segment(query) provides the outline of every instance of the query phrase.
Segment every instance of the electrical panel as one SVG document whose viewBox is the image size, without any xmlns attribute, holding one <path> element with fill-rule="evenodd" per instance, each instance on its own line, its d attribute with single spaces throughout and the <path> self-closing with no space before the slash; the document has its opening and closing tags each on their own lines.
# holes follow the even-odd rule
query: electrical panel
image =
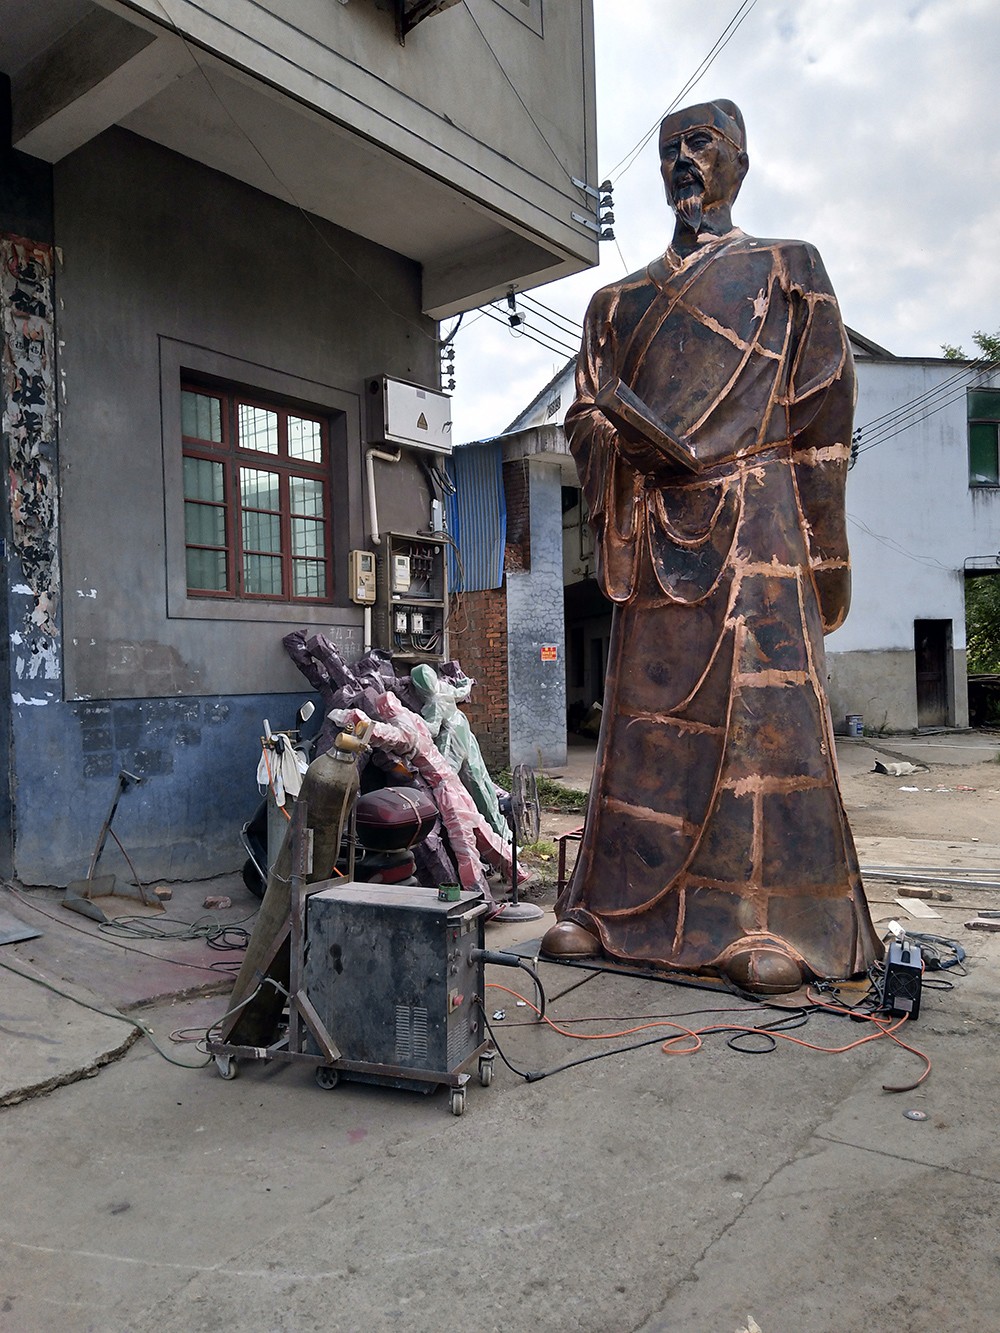
<svg viewBox="0 0 1000 1333">
<path fill-rule="evenodd" d="M 447 658 L 447 574 L 445 544 L 427 536 L 384 533 L 378 559 L 378 597 L 373 614 L 373 628 L 376 645 L 403 663 L 439 662 Z"/>
<path fill-rule="evenodd" d="M 388 443 L 447 455 L 452 452 L 451 419 L 451 399 L 441 391 L 383 376 L 368 379 L 365 397 L 368 440 L 372 443 Z"/>
</svg>

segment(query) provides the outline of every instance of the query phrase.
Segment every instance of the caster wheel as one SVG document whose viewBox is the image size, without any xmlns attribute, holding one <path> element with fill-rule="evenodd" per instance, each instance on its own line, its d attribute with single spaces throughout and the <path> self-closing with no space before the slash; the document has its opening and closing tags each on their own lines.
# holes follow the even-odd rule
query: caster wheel
<svg viewBox="0 0 1000 1333">
<path fill-rule="evenodd" d="M 494 1062 L 492 1058 L 486 1058 L 479 1061 L 478 1073 L 480 1085 L 484 1087 L 489 1087 L 493 1080 L 493 1074 Z"/>
<path fill-rule="evenodd" d="M 450 1110 L 452 1115 L 456 1116 L 460 1116 L 464 1114 L 466 1107 L 466 1093 L 464 1088 L 455 1088 L 451 1090 L 450 1099 Z"/>
<path fill-rule="evenodd" d="M 319 1088 L 326 1090 L 332 1090 L 337 1086 L 340 1080 L 339 1071 L 327 1066 L 317 1066 L 315 1072 L 315 1080 Z"/>
<path fill-rule="evenodd" d="M 218 1073 L 221 1078 L 228 1081 L 235 1079 L 238 1075 L 239 1069 L 237 1061 L 234 1057 L 226 1055 L 215 1055 L 215 1062 Z"/>
</svg>

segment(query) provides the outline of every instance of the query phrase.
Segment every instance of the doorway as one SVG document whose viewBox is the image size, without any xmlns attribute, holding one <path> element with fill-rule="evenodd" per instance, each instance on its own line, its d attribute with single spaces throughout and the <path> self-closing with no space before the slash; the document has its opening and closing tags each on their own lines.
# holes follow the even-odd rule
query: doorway
<svg viewBox="0 0 1000 1333">
<path fill-rule="evenodd" d="M 944 727 L 950 725 L 950 685 L 952 654 L 952 620 L 914 620 L 914 647 L 916 682 L 918 728 Z"/>
</svg>

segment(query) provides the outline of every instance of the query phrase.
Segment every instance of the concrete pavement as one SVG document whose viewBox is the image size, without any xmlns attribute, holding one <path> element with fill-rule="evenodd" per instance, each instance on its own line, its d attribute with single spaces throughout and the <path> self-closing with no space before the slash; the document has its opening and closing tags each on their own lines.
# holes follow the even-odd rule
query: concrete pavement
<svg viewBox="0 0 1000 1333">
<path fill-rule="evenodd" d="M 0 1328 L 14 1332 L 191 1333 L 207 1330 L 439 1333 L 442 1328 L 558 1333 L 733 1333 L 757 1325 L 763 1333 L 980 1332 L 1000 1325 L 994 1218 L 1000 1201 L 1000 1152 L 995 1137 L 997 951 L 990 936 L 971 949 L 969 973 L 950 991 L 927 991 L 921 1018 L 904 1036 L 934 1060 L 931 1077 L 910 1093 L 886 1094 L 881 1085 L 914 1081 L 923 1061 L 885 1039 L 826 1056 L 786 1041 L 769 1055 L 738 1054 L 716 1032 L 695 1055 L 665 1055 L 659 1044 L 674 1028 L 581 1042 L 530 1021 L 507 991 L 487 991 L 499 1042 L 515 1070 L 543 1070 L 652 1037 L 653 1043 L 529 1083 L 499 1062 L 492 1088 L 471 1087 L 465 1116 L 449 1116 L 446 1098 L 349 1084 L 321 1093 L 306 1069 L 246 1063 L 235 1083 L 166 1066 L 144 1041 L 94 1079 L 2 1111 L 0 1158 L 5 1203 L 0 1221 Z M 565 1032 L 618 1032 L 665 1015 L 687 1028 L 775 1019 L 775 1012 L 703 991 L 541 963 L 550 1012 Z M 847 1046 L 866 1032 L 846 1019 L 820 1016 L 789 1035 L 828 1047 Z M 173 1005 L 158 1026 L 202 1026 L 217 1014 L 218 1000 L 201 997 Z M 491 983 L 511 986 L 511 974 L 490 970 Z"/>
<path fill-rule="evenodd" d="M 197 1062 L 194 1046 L 170 1046 L 173 1029 L 203 1030 L 223 1013 L 230 983 L 204 940 L 114 939 L 58 905 L 59 892 L 0 892 L 0 905 L 45 934 L 0 951 L 0 1105 L 0 1140 L 0 1330 L 125 1330 L 436 1330 L 459 1321 L 478 1329 L 732 1333 L 758 1325 L 763 1333 L 892 1330 L 974 1333 L 1000 1325 L 1000 1278 L 992 1235 L 1000 1194 L 1000 1153 L 994 1131 L 1000 935 L 962 934 L 961 922 L 1000 895 L 984 890 L 944 905 L 929 930 L 963 937 L 968 972 L 930 976 L 919 1020 L 900 1035 L 934 1061 L 929 1079 L 905 1094 L 882 1089 L 916 1080 L 923 1060 L 886 1039 L 827 1056 L 783 1040 L 770 1055 L 739 1054 L 713 1033 L 694 1056 L 664 1055 L 656 1028 L 652 1044 L 529 1082 L 498 1060 L 492 1088 L 470 1087 L 466 1116 L 450 1117 L 446 1099 L 350 1084 L 321 1093 L 306 1069 L 248 1063 L 234 1084 L 207 1069 L 173 1069 L 123 1022 L 91 1012 L 8 970 L 37 976 L 101 1008 L 139 1016 L 180 1062 Z M 664 1014 L 683 1027 L 772 1021 L 773 1011 L 712 992 L 540 963 L 551 1015 L 565 1032 L 623 1032 Z M 506 990 L 490 989 L 487 1002 L 503 1052 L 516 1071 L 543 1070 L 646 1040 L 649 1031 L 579 1042 L 535 1022 Z M 954 763 L 996 752 L 991 738 L 954 735 L 879 740 L 886 757 Z M 233 893 L 232 923 L 256 906 L 237 880 L 175 887 L 167 918 L 193 922 L 208 891 Z M 844 1018 L 820 1015 L 790 1035 L 826 1047 L 849 1046 L 866 1031 Z M 541 935 L 550 920 L 490 927 L 491 947 Z M 844 771 L 870 770 L 872 745 L 846 741 L 837 746 Z M 1000 848 L 981 843 L 942 854 L 997 868 Z M 894 887 L 870 889 L 879 923 L 899 914 Z M 490 967 L 488 983 L 532 993 L 526 976 Z M 75 1080 L 52 1096 L 29 1096 Z"/>
<path fill-rule="evenodd" d="M 211 950 L 204 940 L 142 939 L 142 922 L 167 931 L 211 915 L 222 925 L 251 926 L 257 903 L 236 875 L 198 883 L 172 885 L 173 897 L 162 914 L 143 911 L 130 899 L 120 899 L 122 914 L 136 914 L 136 937 L 107 934 L 95 923 L 60 906 L 62 890 L 0 888 L 0 910 L 43 931 L 41 938 L 0 947 L 0 1106 L 83 1076 L 123 1053 L 137 1035 L 117 1018 L 106 1018 L 44 988 L 39 981 L 62 988 L 116 1014 L 138 1013 L 192 994 L 226 995 L 232 984 L 225 968 L 241 955 Z M 1000 749 L 1000 739 L 978 732 L 948 732 L 921 737 L 901 736 L 860 740 L 838 738 L 838 758 L 843 773 L 870 770 L 876 758 L 906 758 L 918 763 L 961 763 L 989 757 Z M 566 765 L 551 773 L 566 785 L 586 791 L 593 771 L 595 744 L 573 738 Z M 507 924 L 490 927 L 491 948 L 542 933 L 533 922 L 526 931 Z M 230 895 L 233 908 L 209 915 L 202 905 L 206 895 Z M 981 844 L 967 850 L 976 860 L 997 865 L 992 847 Z"/>
</svg>

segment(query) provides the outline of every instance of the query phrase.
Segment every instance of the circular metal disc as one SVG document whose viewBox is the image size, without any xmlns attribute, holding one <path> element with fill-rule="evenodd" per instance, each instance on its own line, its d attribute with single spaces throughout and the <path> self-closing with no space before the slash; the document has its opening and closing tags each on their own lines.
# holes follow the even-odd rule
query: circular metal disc
<svg viewBox="0 0 1000 1333">
<path fill-rule="evenodd" d="M 925 1121 L 929 1118 L 928 1113 L 921 1110 L 909 1109 L 903 1112 L 904 1116 L 909 1119 L 915 1121 Z"/>
</svg>

